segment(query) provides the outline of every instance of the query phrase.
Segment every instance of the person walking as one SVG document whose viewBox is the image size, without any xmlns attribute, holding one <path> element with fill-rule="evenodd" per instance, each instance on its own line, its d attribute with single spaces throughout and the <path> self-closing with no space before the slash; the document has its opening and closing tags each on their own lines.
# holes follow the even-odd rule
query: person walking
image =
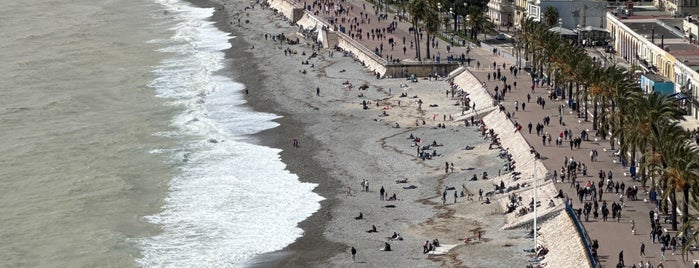
<svg viewBox="0 0 699 268">
<path fill-rule="evenodd" d="M 622 267 L 624 266 L 623 251 L 623 250 L 619 252 L 619 265 L 620 263 Z"/>
<path fill-rule="evenodd" d="M 662 245 L 661 248 L 661 260 L 664 261 L 665 261 L 665 255 L 666 249 L 665 245 Z"/>
<path fill-rule="evenodd" d="M 645 245 L 642 241 L 640 247 L 640 255 L 641 257 L 645 257 L 646 256 L 645 253 Z"/>
<path fill-rule="evenodd" d="M 351 253 L 353 262 L 355 262 L 355 258 L 357 251 L 354 247 L 351 247 Z"/>
</svg>

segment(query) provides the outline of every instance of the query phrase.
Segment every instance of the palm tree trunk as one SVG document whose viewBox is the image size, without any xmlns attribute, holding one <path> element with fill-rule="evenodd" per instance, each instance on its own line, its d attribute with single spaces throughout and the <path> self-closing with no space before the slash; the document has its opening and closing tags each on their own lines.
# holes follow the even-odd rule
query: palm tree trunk
<svg viewBox="0 0 699 268">
<path fill-rule="evenodd" d="M 430 51 L 430 47 L 431 43 L 430 36 L 429 32 L 426 32 L 426 40 L 425 45 L 426 43 L 426 57 L 428 61 L 431 60 Z"/>
<path fill-rule="evenodd" d="M 586 85 L 584 87 L 585 94 L 584 92 L 584 99 L 585 115 L 585 122 L 588 122 L 588 100 L 587 91 L 588 89 Z"/>
<path fill-rule="evenodd" d="M 419 35 L 417 29 L 417 19 L 415 18 L 413 18 L 413 33 L 415 42 L 415 54 L 418 61 L 421 61 L 420 51 L 419 47 L 420 42 L 419 41 Z"/>
<path fill-rule="evenodd" d="M 685 224 L 688 222 L 689 206 L 689 185 L 690 184 L 686 183 L 683 187 L 683 197 L 682 216 L 682 223 Z"/>
<path fill-rule="evenodd" d="M 677 213 L 677 204 L 676 191 L 674 188 L 671 193 L 670 193 L 672 213 L 671 212 L 672 228 L 673 231 L 677 231 L 678 230 Z"/>
<path fill-rule="evenodd" d="M 598 104 L 596 100 L 596 99 L 593 98 L 594 105 L 593 112 L 593 130 L 598 130 Z"/>
</svg>

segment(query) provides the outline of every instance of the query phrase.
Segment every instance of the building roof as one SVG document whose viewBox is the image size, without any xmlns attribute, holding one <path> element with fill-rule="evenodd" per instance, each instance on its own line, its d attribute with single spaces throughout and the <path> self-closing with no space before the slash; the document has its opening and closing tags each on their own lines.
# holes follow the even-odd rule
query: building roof
<svg viewBox="0 0 699 268">
<path fill-rule="evenodd" d="M 650 40 L 654 35 L 654 39 L 659 41 L 664 35 L 665 39 L 679 38 L 683 38 L 683 36 L 678 35 L 673 31 L 658 23 L 657 24 L 657 20 L 643 21 L 635 22 L 633 18 L 621 21 L 626 25 L 632 30 L 640 35 L 645 37 Z"/>
<path fill-rule="evenodd" d="M 665 83 L 672 82 L 660 75 L 653 73 L 646 73 L 641 76 L 643 76 L 650 80 L 651 80 L 657 83 Z"/>
<path fill-rule="evenodd" d="M 565 28 L 556 26 L 549 29 L 549 31 L 557 33 L 564 35 L 577 35 L 577 33 L 572 30 Z"/>
</svg>

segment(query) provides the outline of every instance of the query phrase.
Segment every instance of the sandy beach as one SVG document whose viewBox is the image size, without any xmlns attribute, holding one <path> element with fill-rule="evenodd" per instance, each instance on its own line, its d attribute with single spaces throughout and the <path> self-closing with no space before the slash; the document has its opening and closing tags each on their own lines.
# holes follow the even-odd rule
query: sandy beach
<svg viewBox="0 0 699 268">
<path fill-rule="evenodd" d="M 457 95 L 451 96 L 449 81 L 421 79 L 415 83 L 402 79 L 377 79 L 352 58 L 339 51 L 314 48 L 311 40 L 300 39 L 300 45 L 290 45 L 273 40 L 271 36 L 295 34 L 297 28 L 269 9 L 247 3 L 220 1 L 215 18 L 221 28 L 233 33 L 232 48 L 228 53 L 236 80 L 247 85 L 248 101 L 256 110 L 282 114 L 279 127 L 251 137 L 263 144 L 283 149 L 282 158 L 292 172 L 298 174 L 301 180 L 318 184 L 316 191 L 325 198 L 321 210 L 300 224 L 306 234 L 284 250 L 262 255 L 252 261 L 251 266 L 315 267 L 376 266 L 417 267 L 445 266 L 450 267 L 525 267 L 532 256 L 523 250 L 534 248 L 533 238 L 527 236 L 531 227 L 531 214 L 520 217 L 505 213 L 508 197 L 502 194 L 489 195 L 500 182 L 508 187 L 521 186 L 507 193 L 521 195 L 524 204 L 531 198 L 531 181 L 536 168 L 543 183 L 544 166 L 538 165 L 525 142 L 502 113 L 493 112 L 492 101 L 474 76 L 465 71 L 454 78 Z M 505 169 L 506 161 L 498 156 L 499 148 L 489 149 L 490 140 L 482 136 L 480 126 L 466 126 L 472 115 L 476 121 L 481 119 L 499 135 L 503 148 L 508 148 L 518 164 L 516 171 L 521 173 L 516 183 Z M 586 263 L 581 246 L 573 232 L 569 230 L 564 232 L 550 232 L 549 243 L 562 235 L 570 235 L 573 247 L 549 249 L 569 262 Z M 549 219 L 552 226 L 571 224 L 560 204 L 550 208 L 542 201 L 540 222 Z M 478 113 L 462 112 L 458 94 L 463 89 L 478 106 Z M 552 184 L 540 185 L 539 198 L 549 200 L 556 192 Z M 423 254 L 423 242 L 439 239 L 440 247 L 429 254 Z M 418 157 L 418 147 L 438 144 L 422 151 L 431 154 L 431 160 Z M 395 194 L 396 200 L 387 201 L 380 197 L 380 188 L 385 190 L 387 199 Z M 354 264 L 349 251 L 354 246 L 358 252 Z M 395 232 L 404 239 L 399 241 L 389 239 Z M 391 252 L 381 251 L 386 243 L 390 244 Z M 368 191 L 361 186 L 364 180 L 368 181 Z M 212 3 L 194 1 L 198 6 Z M 548 235 L 542 234 L 539 239 L 546 241 Z M 479 201 L 479 189 L 485 194 Z M 368 232 L 374 225 L 378 232 Z M 291 143 L 298 139 L 298 148 Z M 484 204 L 486 197 L 493 202 Z M 362 212 L 363 219 L 355 219 Z M 572 254 L 557 253 L 564 250 Z M 476 175 L 477 181 L 469 180 Z M 445 162 L 449 168 L 445 173 Z"/>
</svg>

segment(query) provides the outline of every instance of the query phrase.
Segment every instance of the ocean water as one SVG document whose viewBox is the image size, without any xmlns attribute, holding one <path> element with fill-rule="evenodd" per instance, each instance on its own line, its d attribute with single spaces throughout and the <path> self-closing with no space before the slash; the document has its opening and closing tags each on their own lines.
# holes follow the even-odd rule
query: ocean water
<svg viewBox="0 0 699 268">
<path fill-rule="evenodd" d="M 318 209 L 321 197 L 312 192 L 313 184 L 300 183 L 297 176 L 288 172 L 279 157 L 280 150 L 254 144 L 248 135 L 276 126 L 275 115 L 255 112 L 246 107 L 241 91 L 245 87 L 226 76 L 222 50 L 229 48 L 229 35 L 216 29 L 210 21 L 213 9 L 194 8 L 182 1 L 141 0 L 50 0 L 28 1 L 9 0 L 0 3 L 0 127 L 0 267 L 240 267 L 257 254 L 281 249 L 303 234 L 296 225 Z"/>
</svg>

